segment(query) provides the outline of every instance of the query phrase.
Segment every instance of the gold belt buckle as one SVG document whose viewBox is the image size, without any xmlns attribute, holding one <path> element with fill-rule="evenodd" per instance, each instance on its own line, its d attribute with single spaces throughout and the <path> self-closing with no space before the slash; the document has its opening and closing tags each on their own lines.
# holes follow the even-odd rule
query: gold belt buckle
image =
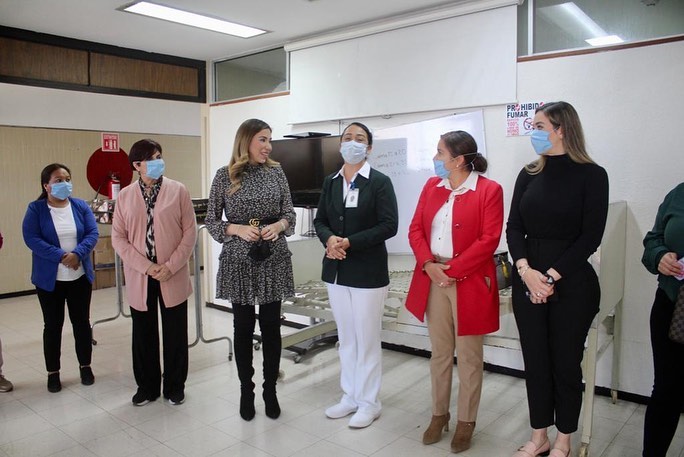
<svg viewBox="0 0 684 457">
<path fill-rule="evenodd" d="M 253 218 L 249 220 L 249 225 L 258 228 L 260 225 L 260 220 L 255 218 Z"/>
</svg>

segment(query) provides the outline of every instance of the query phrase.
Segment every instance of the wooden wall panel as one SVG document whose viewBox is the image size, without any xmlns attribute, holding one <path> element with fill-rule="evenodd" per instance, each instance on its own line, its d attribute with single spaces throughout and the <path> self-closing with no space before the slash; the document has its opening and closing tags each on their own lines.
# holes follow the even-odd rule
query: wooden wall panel
<svg viewBox="0 0 684 457">
<path fill-rule="evenodd" d="M 17 40 L 0 36 L 0 75 L 39 80 L 88 85 L 88 55 L 87 51 Z"/>
<path fill-rule="evenodd" d="M 93 52 L 91 56 L 91 84 L 95 86 L 134 90 L 138 91 L 169 94 L 198 97 L 198 70 L 193 68 L 102 54 Z"/>
<path fill-rule="evenodd" d="M 0 229 L 4 238 L 4 244 L 0 252 L 0 295 L 35 289 L 30 281 L 31 269 L 31 252 L 24 244 L 21 227 L 22 221 L 28 204 L 40 195 L 40 171 L 48 164 L 58 162 L 66 165 L 72 170 L 73 196 L 90 201 L 95 194 L 88 184 L 86 177 L 87 162 L 93 152 L 100 147 L 100 132 L 94 131 L 50 129 L 0 126 L 0 180 L 4 194 L 0 202 Z M 174 135 L 165 135 L 130 133 L 120 133 L 121 148 L 128 152 L 133 143 L 143 138 L 152 138 L 161 144 L 166 164 L 166 176 L 184 183 L 193 197 L 201 197 L 201 137 Z M 111 235 L 110 225 L 98 225 L 102 236 Z M 134 180 L 138 178 L 135 172 Z"/>
</svg>

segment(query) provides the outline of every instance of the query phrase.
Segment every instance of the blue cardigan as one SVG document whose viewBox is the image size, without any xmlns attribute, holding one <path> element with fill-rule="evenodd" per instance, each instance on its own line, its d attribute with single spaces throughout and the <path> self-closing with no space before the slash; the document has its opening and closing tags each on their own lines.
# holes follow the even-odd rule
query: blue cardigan
<svg viewBox="0 0 684 457">
<path fill-rule="evenodd" d="M 66 252 L 61 249 L 58 236 L 51 217 L 47 199 L 39 199 L 30 203 L 23 221 L 22 230 L 25 243 L 32 251 L 32 272 L 31 281 L 36 287 L 48 291 L 54 291 L 59 263 Z M 77 245 L 73 252 L 79 257 L 84 269 L 87 278 L 91 284 L 95 278 L 90 254 L 98 241 L 99 234 L 93 213 L 87 203 L 81 199 L 69 198 L 77 231 Z"/>
</svg>

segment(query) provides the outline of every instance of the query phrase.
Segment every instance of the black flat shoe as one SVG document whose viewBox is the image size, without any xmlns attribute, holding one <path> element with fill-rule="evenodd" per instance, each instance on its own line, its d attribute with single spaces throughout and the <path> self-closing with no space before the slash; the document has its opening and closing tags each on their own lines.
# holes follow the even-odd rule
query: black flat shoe
<svg viewBox="0 0 684 457">
<path fill-rule="evenodd" d="M 87 367 L 80 367 L 80 371 L 81 383 L 84 385 L 88 386 L 94 384 L 95 379 L 94 375 L 90 366 L 85 366 Z"/>
<path fill-rule="evenodd" d="M 49 392 L 55 393 L 61 391 L 62 387 L 61 383 L 60 378 L 59 372 L 55 373 L 48 374 L 47 388 Z"/>
</svg>

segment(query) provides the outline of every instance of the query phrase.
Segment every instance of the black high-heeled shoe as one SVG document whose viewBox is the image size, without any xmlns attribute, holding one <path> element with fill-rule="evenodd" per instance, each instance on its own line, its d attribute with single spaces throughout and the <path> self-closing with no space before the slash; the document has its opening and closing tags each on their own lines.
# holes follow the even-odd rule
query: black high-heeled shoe
<svg viewBox="0 0 684 457">
<path fill-rule="evenodd" d="M 244 421 L 251 421 L 255 416 L 255 407 L 254 403 L 255 397 L 253 389 L 241 389 L 240 404 L 240 415 Z"/>
<path fill-rule="evenodd" d="M 271 390 L 264 390 L 263 394 L 263 398 L 265 403 L 265 413 L 268 417 L 272 419 L 276 419 L 280 416 L 281 412 L 275 389 Z"/>
</svg>

